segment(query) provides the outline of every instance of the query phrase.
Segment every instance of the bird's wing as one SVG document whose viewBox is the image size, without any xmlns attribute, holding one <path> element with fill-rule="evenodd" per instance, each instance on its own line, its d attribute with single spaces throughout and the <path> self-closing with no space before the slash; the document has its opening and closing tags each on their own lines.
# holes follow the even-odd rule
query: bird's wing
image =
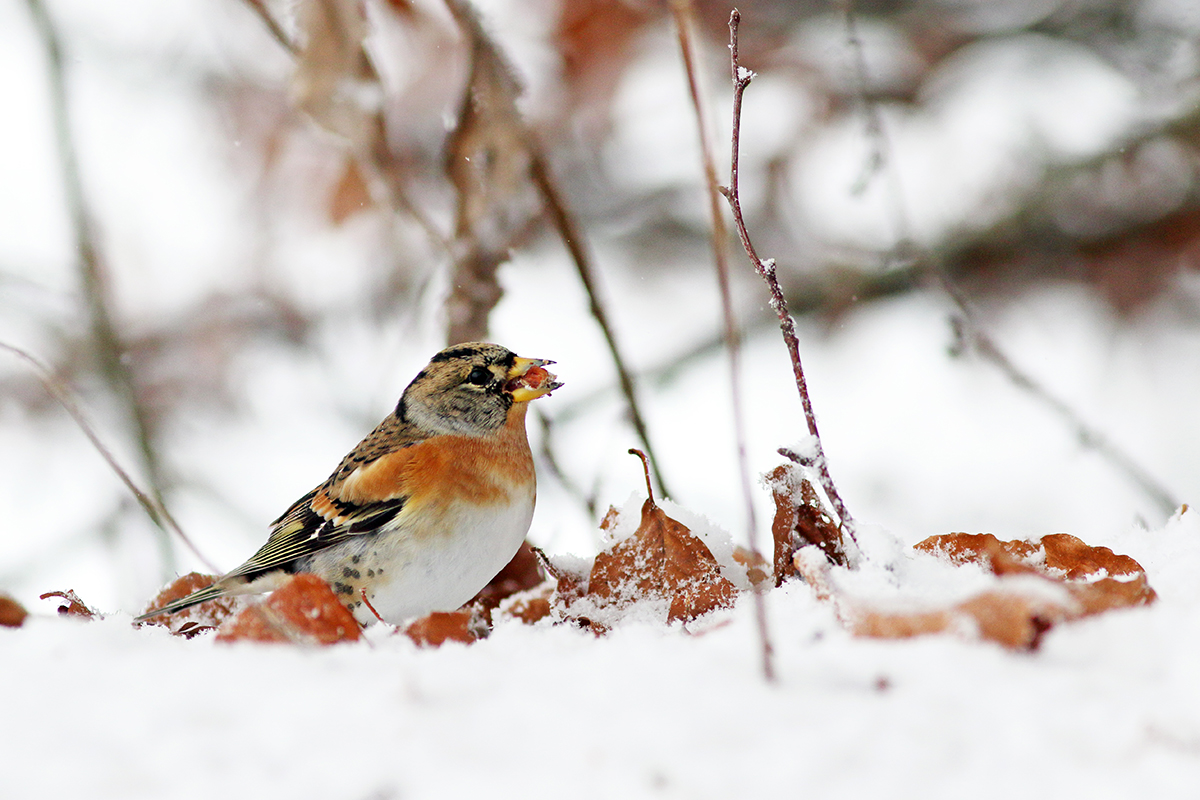
<svg viewBox="0 0 1200 800">
<path fill-rule="evenodd" d="M 252 557 L 225 577 L 250 580 L 277 569 L 287 569 L 296 561 L 360 535 L 373 533 L 393 520 L 401 512 L 409 497 L 408 468 L 416 454 L 413 447 L 423 441 L 411 428 L 392 417 L 381 425 L 347 456 L 326 482 L 301 498 L 273 523 L 268 541 Z"/>
</svg>

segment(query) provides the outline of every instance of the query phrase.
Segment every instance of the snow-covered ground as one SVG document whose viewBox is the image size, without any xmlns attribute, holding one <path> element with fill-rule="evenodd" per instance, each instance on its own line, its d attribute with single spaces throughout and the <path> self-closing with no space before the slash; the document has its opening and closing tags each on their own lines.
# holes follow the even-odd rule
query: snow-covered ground
<svg viewBox="0 0 1200 800">
<path fill-rule="evenodd" d="M 659 797 L 704 798 L 803 796 L 827 798 L 1192 797 L 1200 774 L 1200 696 L 1194 681 L 1200 664 L 1199 514 L 1190 512 L 1153 531 L 1129 531 L 1112 543 L 1139 557 L 1161 597 L 1153 607 L 1112 613 L 1054 630 L 1035 654 L 1017 653 L 948 636 L 902 641 L 855 640 L 799 581 L 767 597 L 780 680 L 773 686 L 762 681 L 750 602 L 683 629 L 630 622 L 601 640 L 568 626 L 502 624 L 482 643 L 423 650 L 377 626 L 368 641 L 316 650 L 172 638 L 160 630 L 133 630 L 123 613 L 91 624 L 43 617 L 0 635 L 4 679 L 1 787 L 6 798 L 201 798 L 224 794 L 280 798 L 545 797 Z"/>
<path fill-rule="evenodd" d="M 0 402 L 0 585 L 34 613 L 21 629 L 0 628 L 0 797 L 101 800 L 235 796 L 280 798 L 609 797 L 733 798 L 1195 797 L 1200 775 L 1200 515 L 1194 510 L 1169 518 L 1037 401 L 984 363 L 952 356 L 947 302 L 920 293 L 851 309 L 831 327 L 801 321 L 802 351 L 834 478 L 866 533 L 867 566 L 844 586 L 863 597 L 933 603 L 991 578 L 907 554 L 906 546 L 938 532 L 971 531 L 1017 540 L 1061 531 L 1138 559 L 1159 597 L 1155 604 L 1054 627 L 1031 654 L 948 635 L 895 642 L 853 638 L 800 581 L 766 596 L 778 683 L 762 680 L 751 599 L 684 627 L 629 620 L 601 639 L 566 625 L 504 623 L 478 644 L 423 649 L 377 625 L 362 643 L 314 649 L 178 639 L 129 624 L 163 580 L 149 526 L 134 513 L 112 513 L 124 495 L 71 421 Z M 265 216 L 200 88 L 180 73 L 140 74 L 135 67 L 159 48 L 277 78 L 287 69 L 220 27 L 243 29 L 242 10 L 165 12 L 141 16 L 146 31 L 119 26 L 88 2 L 51 3 L 76 50 L 79 140 L 87 187 L 108 202 L 101 218 L 121 314 L 146 327 L 181 312 L 219 286 L 235 293 L 264 278 L 279 283 L 301 307 L 354 302 L 371 282 L 370 221 L 330 230 L 295 212 Z M 441 341 L 437 276 L 416 316 L 380 324 L 348 313 L 315 334 L 307 351 L 258 343 L 232 360 L 233 408 L 190 404 L 163 438 L 163 457 L 179 484 L 171 508 L 210 560 L 228 569 L 261 545 L 267 522 L 318 481 L 381 416 Z M 1123 321 L 1078 287 L 1047 286 L 982 311 L 986 326 L 1012 359 L 1124 449 L 1181 501 L 1194 502 L 1200 482 L 1200 331 L 1184 310 L 1164 303 Z M 538 405 L 555 423 L 551 445 L 564 472 L 602 505 L 622 505 L 644 485 L 603 343 L 561 250 L 544 246 L 516 253 L 502 275 L 507 294 L 493 316 L 494 338 L 525 355 L 554 358 L 565 387 Z M 0 76 L 4 105 L 21 121 L 0 131 L 0 338 L 43 354 L 78 323 L 64 218 L 39 61 L 23 6 L 0 5 Z M 640 383 L 650 429 L 676 503 L 744 541 L 746 524 L 735 464 L 726 364 L 720 352 L 694 359 L 669 381 Z M 708 259 L 688 269 L 638 270 L 597 232 L 593 240 L 619 333 L 639 372 L 651 372 L 720 328 Z M 759 475 L 806 433 L 779 333 L 767 325 L 748 335 L 744 360 L 749 460 Z M 543 469 L 531 539 L 552 553 L 595 554 L 599 522 Z M 1092 106 L 1110 131 L 1128 122 L 1130 93 L 1072 55 L 1072 72 L 1101 95 Z M 137 464 L 103 392 L 83 386 L 83 404 L 123 463 Z M 97 622 L 60 619 L 39 593 L 70 588 L 108 615 Z M 265 277 L 246 268 L 265 239 L 278 250 Z M 755 489 L 761 545 L 769 525 L 770 495 Z M 736 288 L 748 307 L 766 305 L 760 286 L 741 280 Z M 829 171 L 850 174 L 857 154 L 837 166 L 829 136 L 822 145 Z M 940 206 L 917 220 L 922 233 L 945 222 Z M 886 238 L 872 222 L 856 229 L 864 241 Z M 1052 97 L 1036 103 L 1039 120 L 1056 108 Z M 181 551 L 179 572 L 201 566 Z"/>
</svg>

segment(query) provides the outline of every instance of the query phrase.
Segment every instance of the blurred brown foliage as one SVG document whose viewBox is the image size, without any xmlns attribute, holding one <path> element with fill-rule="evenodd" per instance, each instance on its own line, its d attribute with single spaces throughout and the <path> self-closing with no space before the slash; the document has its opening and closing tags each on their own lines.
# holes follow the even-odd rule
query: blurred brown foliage
<svg viewBox="0 0 1200 800">
<path fill-rule="evenodd" d="M 742 61 L 783 89 L 786 105 L 811 109 L 811 118 L 759 155 L 763 183 L 746 212 L 763 250 L 782 255 L 779 271 L 794 312 L 834 315 L 853 304 L 920 288 L 926 260 L 934 259 L 976 298 L 1005 300 L 1042 281 L 1068 281 L 1087 286 L 1121 314 L 1133 314 L 1165 296 L 1196 312 L 1194 301 L 1180 290 L 1179 274 L 1200 270 L 1200 116 L 1194 103 L 1170 103 L 1200 76 L 1186 0 L 1156 3 L 1112 0 L 962 4 L 928 0 L 834 4 L 789 0 L 743 1 Z M 284 214 L 317 209 L 330 227 L 369 217 L 380 221 L 380 268 L 353 301 L 305 305 L 266 280 L 237 295 L 215 289 L 186 312 L 159 319 L 112 315 L 119 342 L 93 342 L 84 328 L 53 329 L 56 374 L 70 385 L 88 385 L 113 357 L 127 368 L 136 418 L 147 420 L 140 449 L 156 453 L 163 433 L 194 403 L 237 402 L 229 383 L 233 357 L 261 341 L 310 346 L 328 322 L 352 312 L 384 319 L 420 304 L 433 264 L 453 275 L 448 337 L 486 335 L 487 315 L 502 291 L 494 275 L 515 248 L 536 246 L 553 235 L 543 198 L 530 190 L 530 156 L 540 147 L 579 223 L 643 270 L 668 269 L 708 247 L 708 223 L 680 198 L 697 196 L 697 186 L 640 180 L 637 158 L 619 150 L 622 87 L 670 36 L 671 16 L 665 3 L 580 0 L 477 11 L 461 0 L 364 4 L 351 0 L 245 1 L 245 15 L 226 14 L 220 24 L 264 30 L 291 66 L 285 78 L 214 68 L 197 76 L 238 146 L 229 158 L 256 179 L 258 213 Z M 886 136 L 871 127 L 869 109 L 919 111 L 937 104 L 936 76 L 971 46 L 1030 36 L 1092 55 L 1158 103 L 1108 152 L 1044 163 L 1037 152 L 1015 156 L 1038 166 L 1000 202 L 1009 212 L 987 224 L 950 228 L 917 256 L 902 243 L 884 253 L 825 238 L 790 200 L 798 152 L 831 120 L 858 117 L 869 138 Z M 698 0 L 695 10 L 710 82 L 721 79 L 726 56 L 728 3 Z M 0 395 L 30 408 L 47 407 L 42 388 L 22 373 L 0 375 Z M 512 68 L 504 47 L 540 47 L 533 76 Z M 118 283 L 125 265 L 104 264 Z M 145 59 L 181 60 L 169 51 Z M 157 480 L 178 480 L 167 467 Z M 833 46 L 833 60 L 814 43 Z"/>
<path fill-rule="evenodd" d="M 514 247 L 528 246 L 547 233 L 546 213 L 529 189 L 527 128 L 535 131 L 573 208 L 589 230 L 619 230 L 607 240 L 632 251 L 695 253 L 706 246 L 707 225 L 677 201 L 697 188 L 630 180 L 628 155 L 615 150 L 614 131 L 624 123 L 616 102 L 622 83 L 672 25 L 665 3 L 586 0 L 558 4 L 558 15 L 536 27 L 551 57 L 532 96 L 495 44 L 493 20 L 478 18 L 469 5 L 395 2 L 366 15 L 362 4 L 340 0 L 308 0 L 295 6 L 247 0 L 248 14 L 225 23 L 256 27 L 271 19 L 271 33 L 295 61 L 290 80 L 272 84 L 237 72 L 202 77 L 228 125 L 244 169 L 258 174 L 264 204 L 288 186 L 302 186 L 334 226 L 358 214 L 393 214 L 416 222 L 424 237 L 390 249 L 391 264 L 362 300 L 366 308 L 397 309 L 423 284 L 430 258 L 451 258 L 458 271 L 449 311 L 453 337 L 486 333 L 486 313 L 499 297 L 493 274 Z M 1159 97 L 1198 77 L 1167 57 L 1194 39 L 1183 14 L 1118 0 L 1082 4 L 1014 2 L 980 8 L 936 2 L 861 2 L 851 6 L 865 49 L 866 72 L 854 79 L 855 42 L 827 3 L 754 0 L 743 4 L 743 62 L 795 93 L 795 105 L 817 109 L 811 125 L 765 155 L 768 184 L 746 211 L 765 251 L 784 254 L 780 273 L 797 313 L 836 313 L 850 304 L 918 288 L 921 265 L 820 238 L 788 198 L 787 181 L 800 180 L 791 156 L 821 124 L 868 104 L 916 110 L 937 101 L 925 83 L 972 44 L 1036 35 L 1086 50 Z M 931 246 L 933 256 L 977 296 L 1011 297 L 1032 283 L 1065 280 L 1086 284 L 1125 314 L 1177 289 L 1177 274 L 1200 269 L 1200 196 L 1196 183 L 1200 114 L 1182 108 L 1151 115 L 1108 153 L 1050 164 L 1005 202 L 1012 211 L 992 225 L 951 230 Z M 120 327 L 137 394 L 155 426 L 193 398 L 221 398 L 230 356 L 261 336 L 300 344 L 342 307 L 302 308 L 266 285 L 253 298 L 213 292 L 190 315 Z M 721 77 L 729 4 L 703 0 L 695 4 L 710 77 Z M 59 375 L 74 385 L 91 369 L 90 347 L 63 334 Z M 19 376 L 0 384 L 0 395 L 35 405 L 45 394 Z M 814 29 L 842 48 L 831 69 L 828 54 L 812 46 Z M 874 57 L 871 43 L 886 39 L 901 56 Z M 336 138 L 314 138 L 314 124 Z M 505 14 L 534 15 L 515 4 Z M 654 259 L 631 259 L 654 270 Z"/>
</svg>

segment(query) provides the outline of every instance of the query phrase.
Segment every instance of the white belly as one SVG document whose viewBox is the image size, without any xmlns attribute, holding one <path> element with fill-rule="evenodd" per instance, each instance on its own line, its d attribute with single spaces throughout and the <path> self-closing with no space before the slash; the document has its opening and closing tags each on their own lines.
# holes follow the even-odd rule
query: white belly
<svg viewBox="0 0 1200 800">
<path fill-rule="evenodd" d="M 436 611 L 454 611 L 477 594 L 514 556 L 529 530 L 534 508 L 534 496 L 531 486 L 528 494 L 504 506 L 459 505 L 456 515 L 441 517 L 429 535 L 417 539 L 408 532 L 415 520 L 403 514 L 398 518 L 399 528 L 365 538 L 357 570 L 363 578 L 371 604 L 385 621 L 395 624 Z M 341 573 L 346 556 L 344 551 L 338 555 L 336 564 L 314 563 L 315 572 Z M 363 605 L 353 609 L 359 621 L 368 624 L 375 621 L 374 614 Z"/>
</svg>

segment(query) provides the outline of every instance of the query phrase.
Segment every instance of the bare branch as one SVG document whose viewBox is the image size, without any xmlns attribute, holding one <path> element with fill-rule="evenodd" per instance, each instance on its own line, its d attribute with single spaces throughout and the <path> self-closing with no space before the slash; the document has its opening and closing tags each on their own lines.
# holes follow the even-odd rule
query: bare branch
<svg viewBox="0 0 1200 800">
<path fill-rule="evenodd" d="M 265 4 L 265 0 L 245 0 L 245 4 L 258 16 L 273 38 L 286 50 L 293 56 L 298 55 L 299 49 L 289 38 L 283 29 L 270 13 Z"/>
<path fill-rule="evenodd" d="M 650 462 L 661 493 L 665 496 L 670 495 L 634 390 L 633 378 L 617 341 L 604 304 L 598 292 L 594 269 L 584 243 L 580 227 L 570 211 L 553 175 L 537 135 L 524 121 L 514 103 L 504 122 L 516 128 L 505 133 L 510 136 L 515 132 L 528 162 L 529 174 L 553 226 L 566 247 L 588 297 L 590 310 L 605 339 L 618 374 L 619 385 L 628 405 L 631 422 Z M 507 62 L 499 48 L 484 29 L 474 8 L 462 0 L 443 0 L 471 42 L 475 64 L 481 57 L 495 62 L 507 70 Z"/>
<path fill-rule="evenodd" d="M 20 348 L 0 341 L 0 348 L 13 354 L 30 366 L 47 391 L 68 413 L 104 460 L 130 492 L 154 524 L 165 533 L 173 533 L 213 572 L 220 571 L 204 556 L 180 527 L 160 500 L 149 495 L 140 489 L 104 444 L 76 402 L 67 386 L 57 379 L 47 365 Z"/>
<path fill-rule="evenodd" d="M 604 337 L 617 372 L 621 390 L 626 399 L 632 424 L 638 437 L 641 441 L 652 466 L 661 494 L 667 497 L 672 496 L 665 483 L 660 465 L 650 442 L 648 431 L 635 394 L 632 375 L 626 363 L 609 320 L 606 308 L 599 294 L 590 257 L 586 251 L 578 225 L 568 210 L 557 186 L 552 179 L 546 162 L 530 132 L 531 170 L 533 178 L 540 191 L 553 224 L 569 253 L 588 298 L 590 311 Z"/>
<path fill-rule="evenodd" d="M 456 192 L 456 208 L 450 291 L 446 301 L 449 344 L 487 338 L 489 314 L 503 296 L 497 270 L 510 259 L 513 238 L 535 214 L 536 202 L 527 179 L 530 158 L 522 119 L 517 105 L 522 88 L 513 68 L 485 32 L 473 8 L 456 0 L 445 1 L 466 40 L 470 65 L 455 124 L 446 141 L 444 170 Z"/>
<path fill-rule="evenodd" d="M 694 9 L 691 0 L 673 0 L 671 7 L 674 17 L 691 100 L 696 116 L 711 219 L 710 235 L 722 305 L 725 343 L 729 361 L 731 396 L 738 468 L 746 511 L 747 545 L 756 559 L 762 557 L 757 542 L 757 528 L 747 451 L 744 410 L 741 386 L 741 338 L 733 307 L 727 251 L 727 230 L 720 202 L 720 187 L 699 86 L 691 33 L 694 19 Z M 764 676 L 768 682 L 774 682 L 773 648 L 769 632 L 764 598 L 757 591 L 754 595 L 756 619 L 758 627 Z"/>
<path fill-rule="evenodd" d="M 799 354 L 799 344 L 794 321 L 789 312 L 786 299 L 777 279 L 774 259 L 763 260 L 759 257 L 748 234 L 740 204 L 738 174 L 741 114 L 744 91 L 755 75 L 739 63 L 738 44 L 739 10 L 733 9 L 729 21 L 732 82 L 734 86 L 730 186 L 721 190 L 732 208 L 736 227 L 744 249 L 756 272 L 767 284 L 771 293 L 771 307 L 775 311 L 792 364 L 796 384 L 810 433 L 814 439 L 815 456 L 813 465 L 823 489 L 839 518 L 840 524 L 855 542 L 853 519 L 840 496 L 829 472 Z"/>
<path fill-rule="evenodd" d="M 958 312 L 950 321 L 958 341 L 1000 370 L 1015 385 L 1042 403 L 1072 429 L 1083 446 L 1091 448 L 1146 494 L 1165 516 L 1170 516 L 1179 506 L 1179 501 L 1130 455 L 1089 424 L 1063 400 L 1052 393 L 1014 363 L 985 329 L 973 307 L 940 258 L 934 254 L 920 251 L 910 235 L 910 224 L 899 184 L 898 171 L 892 166 L 891 147 L 877 105 L 867 94 L 868 77 L 862 40 L 858 34 L 853 0 L 841 0 L 845 22 L 847 44 L 854 57 L 855 80 L 866 118 L 866 135 L 871 144 L 871 152 L 861 180 L 855 188 L 860 191 L 877 172 L 887 169 L 894 227 L 897 234 L 897 244 L 886 257 L 892 262 L 915 263 L 950 298 Z"/>
<path fill-rule="evenodd" d="M 37 30 L 47 56 L 51 107 L 59 159 L 61 163 L 68 210 L 78 257 L 82 290 L 88 313 L 92 339 L 101 373 L 111 389 L 119 398 L 129 418 L 149 485 L 149 493 L 159 507 L 163 507 L 163 487 L 165 482 L 155 443 L 150 416 L 138 400 L 133 369 L 122 357 L 124 349 L 110 309 L 108 286 L 96 239 L 93 221 L 84 195 L 77 156 L 71 131 L 63 55 L 60 40 L 49 13 L 42 0 L 27 0 Z M 170 572 L 175 564 L 174 550 L 170 536 L 158 537 L 164 572 Z"/>
<path fill-rule="evenodd" d="M 968 346 L 986 361 L 994 365 L 1014 384 L 1042 403 L 1060 417 L 1067 426 L 1072 429 L 1081 444 L 1094 450 L 1145 493 L 1165 516 L 1171 516 L 1180 506 L 1180 501 L 1175 497 L 1127 453 L 1115 445 L 1100 431 L 1087 423 L 1065 402 L 1051 393 L 1031 376 L 1015 365 L 986 333 L 979 328 L 965 305 L 959 305 L 964 313 L 950 319 L 956 338 L 963 346 Z"/>
</svg>

